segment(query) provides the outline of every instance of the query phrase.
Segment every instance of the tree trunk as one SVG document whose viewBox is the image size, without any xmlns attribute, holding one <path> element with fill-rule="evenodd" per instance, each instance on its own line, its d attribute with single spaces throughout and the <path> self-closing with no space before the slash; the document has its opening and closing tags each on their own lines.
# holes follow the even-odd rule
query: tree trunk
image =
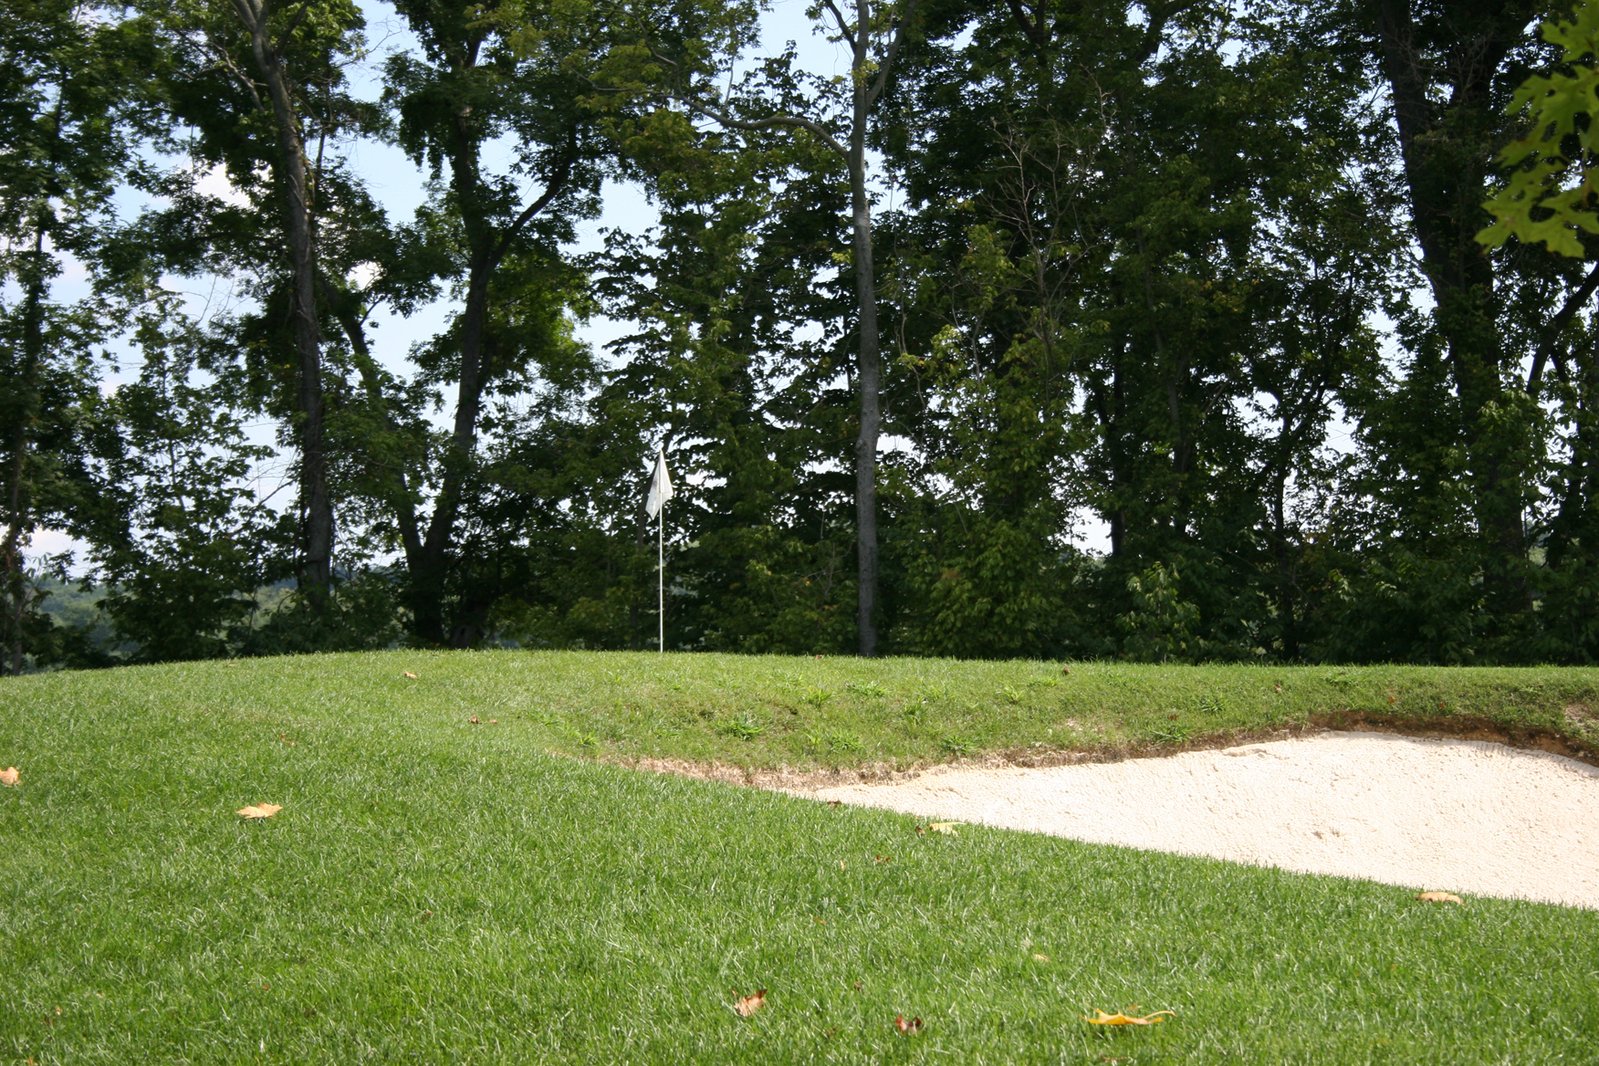
<svg viewBox="0 0 1599 1066">
<path fill-rule="evenodd" d="M 474 455 L 484 379 L 483 355 L 488 307 L 488 278 L 493 265 L 474 251 L 462 326 L 460 349 L 461 357 L 455 418 L 448 451 L 444 457 L 442 483 L 421 547 L 418 563 L 411 565 L 410 586 L 414 634 L 424 643 L 437 645 L 447 643 L 445 600 L 453 535 Z"/>
<path fill-rule="evenodd" d="M 1493 79 L 1500 74 L 1509 51 L 1535 12 L 1533 4 L 1486 4 L 1475 14 L 1460 10 L 1454 23 L 1460 36 L 1440 44 L 1448 59 L 1448 104 L 1436 103 L 1410 0 L 1378 0 L 1378 31 L 1383 73 L 1390 84 L 1415 233 L 1423 254 L 1423 267 L 1436 303 L 1435 322 L 1445 344 L 1460 409 L 1461 430 L 1475 491 L 1475 514 L 1488 610 L 1500 619 L 1525 614 L 1533 607 L 1526 575 L 1527 547 L 1523 519 L 1527 472 L 1517 466 L 1514 443 L 1491 424 L 1507 394 L 1503 381 L 1503 346 L 1493 304 L 1495 279 L 1492 261 L 1477 244 L 1475 235 L 1485 222 L 1486 172 L 1501 119 L 1491 97 Z"/>
<path fill-rule="evenodd" d="M 233 0 L 234 8 L 250 34 L 255 67 L 265 83 L 271 103 L 277 141 L 274 163 L 285 232 L 289 243 L 291 274 L 291 327 L 298 357 L 297 401 L 299 421 L 297 428 L 301 449 L 300 504 L 303 514 L 300 586 L 317 615 L 325 614 L 331 586 L 334 515 L 326 472 L 325 435 L 325 405 L 322 385 L 321 338 L 317 309 L 315 253 L 306 160 L 296 109 L 283 57 L 271 41 L 267 25 L 269 5 L 263 0 Z"/>
<path fill-rule="evenodd" d="M 483 388 L 488 375 L 484 364 L 489 305 L 489 280 L 503 256 L 514 227 L 503 237 L 497 234 L 479 206 L 482 194 L 478 154 L 481 146 L 471 127 L 470 108 L 461 104 L 452 117 L 447 154 L 469 252 L 467 299 L 462 312 L 456 406 L 449 447 L 443 459 L 441 487 L 422 543 L 419 561 L 410 567 L 410 590 L 414 635 L 424 643 L 438 645 L 465 631 L 447 625 L 445 601 L 453 536 L 475 451 Z M 462 70 L 476 64 L 476 53 L 469 49 L 454 59 Z"/>
<path fill-rule="evenodd" d="M 855 112 L 849 148 L 855 283 L 858 303 L 858 395 L 859 425 L 856 443 L 855 500 L 857 531 L 857 622 L 859 655 L 870 657 L 876 654 L 878 640 L 876 615 L 879 578 L 879 552 L 877 530 L 876 458 L 880 433 L 881 359 L 873 255 L 873 237 L 869 195 L 866 187 L 865 154 L 866 101 L 859 85 L 855 95 Z"/>
<path fill-rule="evenodd" d="M 38 375 L 43 353 L 43 322 L 45 230 L 42 217 L 35 226 L 34 241 L 30 256 L 32 266 L 24 300 L 20 371 L 17 385 L 22 395 L 14 397 L 16 418 L 10 429 L 7 507 L 8 522 L 0 549 L 4 567 L 6 630 L 9 645 L 4 650 L 11 674 L 21 674 L 25 659 L 23 628 L 28 613 L 29 595 L 22 548 L 32 529 L 32 500 L 27 485 L 31 430 L 38 419 L 39 403 Z M 46 209 L 41 205 L 39 215 Z"/>
</svg>

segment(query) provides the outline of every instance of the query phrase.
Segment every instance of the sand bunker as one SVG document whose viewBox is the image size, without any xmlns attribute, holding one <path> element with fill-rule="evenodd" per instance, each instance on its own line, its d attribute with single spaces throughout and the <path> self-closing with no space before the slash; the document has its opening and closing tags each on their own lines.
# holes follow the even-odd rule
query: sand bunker
<svg viewBox="0 0 1599 1066">
<path fill-rule="evenodd" d="M 1368 733 L 1330 732 L 1310 737 L 1106 764 L 1081 764 L 1042 769 L 941 767 L 909 779 L 790 790 L 817 799 L 889 808 L 933 819 L 956 820 L 1169 852 L 1207 856 L 1298 871 L 1363 878 L 1410 888 L 1536 900 L 1599 909 L 1599 769 L 1565 757 L 1478 741 L 1423 739 Z"/>
</svg>

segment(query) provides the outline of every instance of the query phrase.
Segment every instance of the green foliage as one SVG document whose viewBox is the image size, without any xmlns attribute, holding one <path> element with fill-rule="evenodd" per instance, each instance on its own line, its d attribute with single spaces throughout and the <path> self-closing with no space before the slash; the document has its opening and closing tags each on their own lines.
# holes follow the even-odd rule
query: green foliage
<svg viewBox="0 0 1599 1066">
<path fill-rule="evenodd" d="M 1176 570 L 1158 562 L 1139 574 L 1128 579 L 1127 586 L 1134 609 L 1120 620 L 1124 636 L 1124 654 L 1134 660 L 1152 662 L 1194 662 L 1204 657 L 1202 643 L 1195 632 L 1199 622 L 1199 611 L 1195 605 L 1182 598 L 1179 575 Z"/>
<path fill-rule="evenodd" d="M 1508 181 L 1484 205 L 1496 220 L 1478 234 L 1479 242 L 1497 248 L 1512 236 L 1526 244 L 1542 243 L 1552 253 L 1575 258 L 1589 258 L 1582 236 L 1599 234 L 1599 128 L 1594 122 L 1599 105 L 1599 4 L 1583 0 L 1573 7 L 1571 20 L 1551 19 L 1540 26 L 1544 40 L 1560 49 L 1560 65 L 1547 73 L 1533 73 L 1516 89 L 1509 112 L 1524 119 L 1529 131 L 1503 148 L 1497 159 L 1508 172 Z"/>
<path fill-rule="evenodd" d="M 280 519 L 256 499 L 252 484 L 255 464 L 272 453 L 268 447 L 246 443 L 243 427 L 218 386 L 202 386 L 193 372 L 198 348 L 194 328 L 174 311 L 158 306 L 140 318 L 137 334 L 145 360 L 139 379 L 125 384 L 97 406 L 90 451 L 95 488 L 92 560 L 109 587 L 101 604 L 120 636 L 138 646 L 140 658 L 159 661 L 225 656 L 239 650 L 257 604 L 255 592 L 288 572 L 286 540 Z"/>
<path fill-rule="evenodd" d="M 1599 583 L 1599 399 L 1591 263 L 1566 260 L 1596 232 L 1590 182 L 1596 5 L 1581 4 L 1528 40 L 1520 6 L 1446 19 L 1437 5 L 1384 8 L 1389 17 L 1284 0 L 1231 4 L 877 4 L 863 28 L 840 6 L 813 10 L 841 46 L 837 79 L 761 44 L 753 4 L 398 3 L 409 37 L 373 65 L 361 5 L 339 0 L 270 7 L 267 37 L 287 71 L 295 130 L 283 129 L 238 9 L 222 0 L 65 8 L 28 1 L 0 12 L 0 229 L 0 434 L 8 669 L 74 659 L 38 582 L 65 562 L 26 555 L 37 525 L 83 537 L 128 654 L 164 658 L 338 648 L 414 643 L 641 649 L 655 638 L 655 530 L 643 518 L 641 457 L 664 445 L 680 490 L 667 512 L 667 644 L 682 649 L 835 654 L 860 646 L 859 604 L 875 590 L 880 651 L 958 656 L 1470 662 L 1589 661 Z M 309 504 L 257 486 L 308 477 L 305 324 L 287 264 L 282 142 L 296 133 L 308 172 L 326 480 L 340 527 L 329 597 L 282 594 L 308 568 Z M 389 218 L 360 163 L 388 141 L 425 173 L 426 200 L 411 219 Z M 574 248 L 619 181 L 643 191 L 654 220 Z M 1480 254 L 1487 161 L 1499 150 L 1508 179 Z M 176 292 L 213 284 L 238 302 L 184 319 Z M 432 333 L 403 351 L 374 329 L 379 308 Z M 599 314 L 622 325 L 605 352 L 588 350 L 580 322 Z M 122 363 L 120 391 L 100 385 L 108 347 Z M 964 748 L 980 727 L 942 731 Z"/>
<path fill-rule="evenodd" d="M 86 494 L 81 461 L 85 410 L 94 403 L 104 362 L 97 348 L 122 327 L 127 304 L 139 297 L 143 279 L 124 271 L 114 254 L 116 222 L 113 197 L 130 155 L 129 119 L 137 108 L 119 91 L 133 61 L 121 51 L 129 42 L 119 26 L 97 19 L 84 5 L 26 1 L 0 10 L 0 320 L 0 674 L 62 658 L 58 632 L 41 609 L 37 575 L 64 571 L 67 560 L 28 558 L 35 527 L 74 526 Z"/>
</svg>

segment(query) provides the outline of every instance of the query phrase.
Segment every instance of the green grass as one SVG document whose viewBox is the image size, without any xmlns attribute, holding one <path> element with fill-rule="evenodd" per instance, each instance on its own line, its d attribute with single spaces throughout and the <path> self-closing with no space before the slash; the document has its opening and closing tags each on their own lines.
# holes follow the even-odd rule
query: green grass
<svg viewBox="0 0 1599 1066">
<path fill-rule="evenodd" d="M 1599 912 L 1471 897 L 1464 907 L 1419 905 L 1407 890 L 964 827 L 957 836 L 916 833 L 915 820 L 549 755 L 710 760 L 751 768 L 922 762 L 997 751 L 1144 750 L 1269 731 L 1351 713 L 1568 740 L 1592 750 L 1599 672 L 1155 668 L 1060 665 L 610 655 L 400 653 L 205 664 L 12 679 L 0 683 L 0 765 L 20 768 L 22 786 L 0 790 L 0 1062 L 865 1062 L 1594 1062 L 1599 1018 Z M 1153 1029 L 1103 1031 L 1082 1023 L 1081 1014 L 1136 1006 L 1177 1014 Z M 284 805 L 276 819 L 247 825 L 232 812 L 257 801 Z M 765 987 L 768 1007 L 742 1020 L 730 1004 Z M 925 1019 L 914 1037 L 895 1032 L 895 1015 Z"/>
</svg>

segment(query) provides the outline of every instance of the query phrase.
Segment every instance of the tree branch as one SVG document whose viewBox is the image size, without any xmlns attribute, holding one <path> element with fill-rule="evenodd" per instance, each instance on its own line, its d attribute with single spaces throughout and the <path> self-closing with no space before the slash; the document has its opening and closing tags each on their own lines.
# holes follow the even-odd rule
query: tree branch
<svg viewBox="0 0 1599 1066">
<path fill-rule="evenodd" d="M 893 33 L 874 82 L 866 94 L 865 106 L 868 111 L 872 108 L 883 91 L 894 67 L 896 59 L 908 26 L 915 13 L 917 0 L 908 0 L 894 24 Z"/>
<path fill-rule="evenodd" d="M 1599 262 L 1596 262 L 1579 288 L 1569 296 L 1560 310 L 1552 319 L 1536 352 L 1527 379 L 1526 392 L 1530 395 L 1535 395 L 1546 365 L 1554 353 L 1554 348 L 1559 337 L 1584 304 L 1599 290 Z"/>
<path fill-rule="evenodd" d="M 1172 0 L 1174 1 L 1157 9 L 1153 4 L 1149 7 L 1149 22 L 1144 34 L 1136 60 L 1139 65 L 1151 58 L 1160 48 L 1166 25 L 1172 18 L 1197 5 L 1200 0 Z"/>
<path fill-rule="evenodd" d="M 556 198 L 564 189 L 570 177 L 578 155 L 577 130 L 573 128 L 566 150 L 558 161 L 554 172 L 551 176 L 542 195 L 528 205 L 504 231 L 499 241 L 491 253 L 490 265 L 497 265 L 509 251 L 510 245 L 525 225 Z"/>
<path fill-rule="evenodd" d="M 774 128 L 795 128 L 807 130 L 819 138 L 830 149 L 846 160 L 850 153 L 824 125 L 813 120 L 790 114 L 783 114 L 757 120 L 745 120 L 734 117 L 719 107 L 687 97 L 677 96 L 678 100 L 692 111 L 696 111 L 714 120 L 724 127 L 748 131 L 756 131 Z"/>
<path fill-rule="evenodd" d="M 1031 18 L 1020 0 L 1006 0 L 1014 20 L 1028 39 L 1038 48 L 1042 50 L 1049 45 L 1053 33 L 1041 18 Z"/>
<path fill-rule="evenodd" d="M 288 25 L 283 32 L 280 39 L 286 39 L 292 36 L 309 12 L 311 6 L 304 0 L 300 0 L 298 8 L 291 17 Z"/>
<path fill-rule="evenodd" d="M 824 0 L 825 6 L 834 19 L 840 33 L 850 46 L 852 51 L 857 47 L 857 37 L 855 32 L 850 29 L 848 24 L 838 7 L 834 4 L 834 0 Z"/>
</svg>

